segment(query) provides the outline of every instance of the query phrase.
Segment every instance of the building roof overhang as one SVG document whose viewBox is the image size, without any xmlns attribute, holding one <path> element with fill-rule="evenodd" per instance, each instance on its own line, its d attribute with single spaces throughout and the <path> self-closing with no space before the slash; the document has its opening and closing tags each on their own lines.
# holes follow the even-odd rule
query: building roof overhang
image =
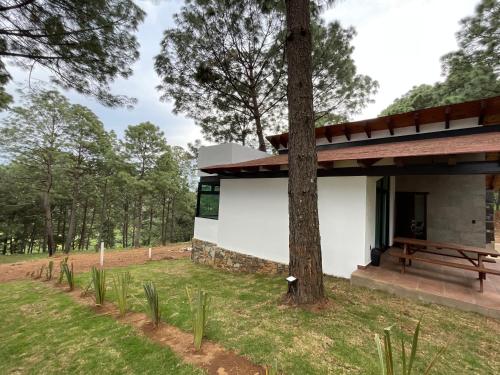
<svg viewBox="0 0 500 375">
<path fill-rule="evenodd" d="M 483 132 L 475 134 L 458 135 L 445 137 L 366 145 L 323 150 L 317 151 L 318 167 L 327 168 L 333 168 L 336 162 L 354 160 L 363 166 L 369 167 L 379 160 L 389 158 L 398 159 L 416 157 L 472 154 L 483 153 L 500 153 L 500 131 L 495 126 L 495 131 Z M 204 173 L 233 173 L 267 171 L 273 171 L 286 169 L 288 164 L 288 154 L 280 154 L 264 158 L 237 163 L 217 165 L 201 168 Z"/>
<path fill-rule="evenodd" d="M 477 100 L 423 109 L 415 111 L 352 122 L 330 125 L 315 129 L 315 135 L 317 140 L 323 138 L 331 144 L 335 137 L 344 137 L 345 141 L 350 141 L 352 136 L 359 133 L 364 133 L 367 139 L 371 138 L 373 133 L 379 131 L 386 131 L 388 137 L 394 136 L 398 129 L 405 128 L 412 128 L 417 135 L 419 133 L 422 125 L 437 123 L 443 123 L 444 129 L 449 129 L 452 121 L 470 118 L 477 118 L 478 125 L 483 125 L 500 124 L 500 96 Z M 288 145 L 289 133 L 277 134 L 266 138 L 273 146 L 277 150 L 287 149 Z"/>
</svg>

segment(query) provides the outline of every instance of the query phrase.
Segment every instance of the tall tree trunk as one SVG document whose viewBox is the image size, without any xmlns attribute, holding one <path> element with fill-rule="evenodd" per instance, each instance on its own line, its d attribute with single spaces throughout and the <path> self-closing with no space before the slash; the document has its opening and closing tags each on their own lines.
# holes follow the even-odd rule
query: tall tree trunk
<svg viewBox="0 0 500 375">
<path fill-rule="evenodd" d="M 134 237 L 134 247 L 137 247 L 136 248 L 141 246 L 141 237 L 142 223 L 143 215 L 142 211 L 143 201 L 143 197 L 142 193 L 140 193 L 138 198 L 137 213 L 137 219 L 135 224 Z"/>
<path fill-rule="evenodd" d="M 258 101 L 254 78 L 253 74 L 253 70 L 251 67 L 249 70 L 250 89 L 250 93 L 252 102 L 252 111 L 255 123 L 257 136 L 259 143 L 259 150 L 266 152 L 267 150 L 265 141 L 263 133 L 261 118 Z"/>
<path fill-rule="evenodd" d="M 46 182 L 45 189 L 42 193 L 42 206 L 44 214 L 45 220 L 45 234 L 46 242 L 48 249 L 49 256 L 53 255 L 56 249 L 56 247 L 53 233 L 52 216 L 51 203 L 50 198 L 50 194 L 52 186 L 52 167 L 50 162 L 45 166 L 47 167 L 46 174 Z"/>
<path fill-rule="evenodd" d="M 36 227 L 36 222 L 33 222 L 32 227 L 31 233 L 30 235 L 30 239 L 28 247 L 28 253 L 32 254 L 34 246 L 35 241 Z"/>
<path fill-rule="evenodd" d="M 171 211 L 172 211 L 171 217 L 170 230 L 170 234 L 169 239 L 170 243 L 174 242 L 173 239 L 174 239 L 173 234 L 174 236 L 175 217 L 175 196 L 173 196 L 172 199 Z"/>
<path fill-rule="evenodd" d="M 288 67 L 288 86 L 287 90 L 289 118 L 289 179 L 288 183 L 289 205 L 289 273 L 298 280 L 290 285 L 287 295 L 292 302 L 300 304 L 318 302 L 324 298 L 322 263 L 317 198 L 317 162 L 313 102 L 311 52 L 312 54 L 312 42 L 310 24 L 310 0 L 286 0 L 286 12 L 287 30 L 286 51 Z"/>
<path fill-rule="evenodd" d="M 99 230 L 98 243 L 96 249 L 97 252 L 100 247 L 100 245 L 103 240 L 104 226 L 106 210 L 107 198 L 107 191 L 108 179 L 106 176 L 103 190 L 100 217 Z"/>
<path fill-rule="evenodd" d="M 148 245 L 151 245 L 152 230 L 153 216 L 153 203 L 151 203 L 151 205 L 149 215 L 149 223 L 148 240 Z"/>
<path fill-rule="evenodd" d="M 93 232 L 94 224 L 96 209 L 95 204 L 92 211 L 91 220 L 87 236 L 85 248 L 87 250 L 89 249 L 90 241 L 92 237 Z"/>
<path fill-rule="evenodd" d="M 75 233 L 77 208 L 78 204 L 79 190 L 80 190 L 79 185 L 80 184 L 79 179 L 77 179 L 73 192 L 72 202 L 71 204 L 69 220 L 68 229 L 64 246 L 64 252 L 68 254 L 71 249 Z"/>
<path fill-rule="evenodd" d="M 68 212 L 67 211 L 67 207 L 64 206 L 64 209 L 62 210 L 63 214 L 63 223 L 62 230 L 61 235 L 62 233 L 62 239 L 61 244 L 64 250 L 64 246 L 66 237 L 66 228 Z M 56 245 L 57 247 L 57 244 Z"/>
<path fill-rule="evenodd" d="M 124 248 L 128 247 L 128 225 L 129 227 L 128 218 L 129 214 L 128 211 L 128 207 L 129 203 L 128 202 L 128 198 L 127 198 L 124 204 L 124 215 L 122 231 L 122 247 Z"/>
<path fill-rule="evenodd" d="M 165 225 L 166 217 L 165 218 L 166 202 L 166 197 L 165 193 L 163 193 L 162 202 L 162 206 L 161 225 L 161 242 L 162 246 L 165 246 L 166 244 Z"/>
<path fill-rule="evenodd" d="M 87 197 L 84 204 L 83 213 L 82 224 L 80 234 L 78 249 L 83 251 L 85 240 L 87 220 L 88 206 L 89 198 Z"/>
</svg>

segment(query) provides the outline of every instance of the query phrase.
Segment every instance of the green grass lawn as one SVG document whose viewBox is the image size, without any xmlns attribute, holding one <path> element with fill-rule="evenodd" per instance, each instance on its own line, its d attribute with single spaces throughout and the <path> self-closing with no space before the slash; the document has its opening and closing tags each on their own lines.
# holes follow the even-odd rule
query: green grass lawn
<svg viewBox="0 0 500 375">
<path fill-rule="evenodd" d="M 37 282 L 26 281 L 0 284 L 0 374 L 182 374 L 201 374 L 202 372 L 181 362 L 170 350 L 150 342 L 145 338 L 139 336 L 129 327 L 118 323 L 110 317 L 98 316 L 88 308 L 78 305 L 63 293 Z"/>
<path fill-rule="evenodd" d="M 442 360 L 434 369 L 433 374 L 500 374 L 500 358 L 498 354 L 500 331 L 499 321 L 437 305 L 425 305 L 362 288 L 351 287 L 347 280 L 326 277 L 326 288 L 332 307 L 320 312 L 313 312 L 280 306 L 278 302 L 285 288 L 285 282 L 282 277 L 229 273 L 194 264 L 187 260 L 161 261 L 128 268 L 134 279 L 132 289 L 132 310 L 145 311 L 142 283 L 147 280 L 154 280 L 159 290 L 164 320 L 187 331 L 191 329 L 185 287 L 201 286 L 212 295 L 211 316 L 208 327 L 208 338 L 249 357 L 253 361 L 260 364 L 272 364 L 276 358 L 280 367 L 288 374 L 379 374 L 374 334 L 383 332 L 383 328 L 394 323 L 395 343 L 400 347 L 399 338 L 403 335 L 409 343 L 418 318 L 423 316 L 423 320 L 415 374 L 422 373 L 433 354 L 449 341 L 449 347 Z M 89 274 L 81 274 L 76 279 L 82 288 L 88 284 Z M 108 274 L 108 283 L 113 272 L 120 272 L 111 270 Z M 114 299 L 113 293 L 109 292 L 108 298 Z"/>
<path fill-rule="evenodd" d="M 31 254 L 0 254 L 0 264 L 13 263 L 27 261 L 42 259 L 47 258 L 48 260 L 48 254 L 46 253 L 35 253 Z"/>
</svg>

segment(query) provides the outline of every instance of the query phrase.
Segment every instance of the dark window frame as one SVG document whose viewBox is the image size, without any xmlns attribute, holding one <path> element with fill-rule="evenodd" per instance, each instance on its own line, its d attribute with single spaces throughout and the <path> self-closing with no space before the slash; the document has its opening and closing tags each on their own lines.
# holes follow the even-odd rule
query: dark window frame
<svg viewBox="0 0 500 375">
<path fill-rule="evenodd" d="M 220 180 L 214 181 L 211 180 L 207 181 L 202 178 L 198 184 L 197 194 L 196 213 L 196 217 L 205 218 L 207 219 L 218 220 L 218 208 L 217 211 L 217 216 L 212 216 L 202 215 L 201 210 L 201 205 L 200 203 L 202 195 L 215 195 L 220 197 Z M 211 186 L 211 191 L 202 190 L 202 186 Z"/>
</svg>

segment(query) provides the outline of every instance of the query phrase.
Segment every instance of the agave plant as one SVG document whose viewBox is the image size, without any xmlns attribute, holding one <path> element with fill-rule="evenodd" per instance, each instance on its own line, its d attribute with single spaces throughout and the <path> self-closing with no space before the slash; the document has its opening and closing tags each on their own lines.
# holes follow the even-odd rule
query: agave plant
<svg viewBox="0 0 500 375">
<path fill-rule="evenodd" d="M 69 266 L 68 266 L 67 262 L 64 262 L 62 265 L 62 269 L 63 275 L 65 275 L 69 286 L 69 290 L 72 291 L 74 288 L 74 278 L 73 263 L 71 263 L 71 267 Z"/>
<path fill-rule="evenodd" d="M 130 284 L 132 279 L 130 273 L 127 271 L 116 275 L 113 278 L 113 288 L 115 293 L 117 297 L 118 305 L 120 313 L 120 316 L 124 316 L 126 312 L 128 305 L 128 293 Z"/>
<path fill-rule="evenodd" d="M 92 282 L 94 291 L 95 301 L 96 305 L 99 306 L 103 305 L 106 292 L 106 275 L 105 270 L 96 268 L 97 267 L 92 267 L 91 273 L 92 275 Z"/>
<path fill-rule="evenodd" d="M 46 269 L 46 280 L 49 281 L 52 279 L 53 271 L 54 262 L 51 259 L 51 262 L 50 260 Z"/>
<path fill-rule="evenodd" d="M 375 338 L 381 371 L 381 375 L 395 375 L 395 364 L 393 354 L 393 350 L 391 338 L 391 330 L 394 325 L 393 325 L 384 329 L 384 337 L 383 341 L 377 333 Z M 407 357 L 404 340 L 405 339 L 401 338 L 401 361 L 402 375 L 411 375 L 416 355 L 419 337 L 421 322 L 421 318 L 418 322 L 414 333 L 409 357 Z M 436 363 L 441 354 L 443 354 L 447 347 L 447 345 L 439 350 L 429 363 L 424 372 L 423 375 L 429 374 L 431 370 Z"/>
<path fill-rule="evenodd" d="M 152 321 L 155 326 L 159 325 L 161 317 L 161 312 L 159 304 L 159 298 L 157 290 L 155 285 L 152 281 L 148 281 L 143 285 L 148 305 L 148 307 Z"/>
<path fill-rule="evenodd" d="M 64 276 L 64 266 L 67 265 L 68 259 L 68 257 L 66 257 L 61 261 L 60 262 L 60 267 L 59 271 L 58 284 L 61 284 L 63 280 Z"/>
<path fill-rule="evenodd" d="M 207 323 L 208 317 L 209 303 L 208 292 L 198 289 L 193 293 L 190 289 L 186 287 L 186 291 L 190 307 L 191 315 L 192 326 L 194 338 L 194 345 L 196 350 L 200 350 Z"/>
</svg>

